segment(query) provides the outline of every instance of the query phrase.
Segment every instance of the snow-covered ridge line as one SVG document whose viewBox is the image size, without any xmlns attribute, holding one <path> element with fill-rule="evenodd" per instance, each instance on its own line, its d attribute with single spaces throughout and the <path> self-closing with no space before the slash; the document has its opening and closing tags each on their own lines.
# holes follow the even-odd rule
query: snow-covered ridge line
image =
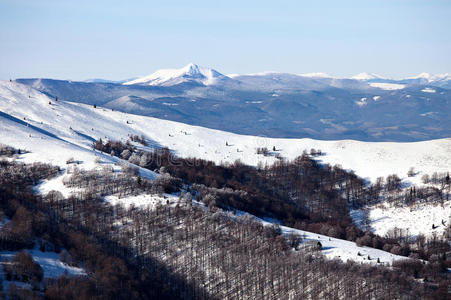
<svg viewBox="0 0 451 300">
<path fill-rule="evenodd" d="M 374 80 L 383 81 L 427 80 L 427 82 L 444 81 L 451 80 L 451 75 L 448 73 L 433 75 L 424 72 L 417 75 L 404 78 L 390 78 L 376 74 L 364 72 L 351 76 L 336 76 L 321 72 L 299 73 L 294 73 L 274 71 L 268 71 L 253 73 L 239 74 L 233 73 L 224 75 L 214 69 L 202 67 L 193 63 L 191 63 L 179 69 L 160 69 L 149 75 L 132 80 L 116 81 L 125 85 L 154 85 L 169 86 L 187 82 L 191 80 L 195 81 L 204 85 L 208 85 L 215 84 L 219 78 L 229 78 L 233 79 L 242 76 L 257 76 L 280 75 L 282 74 L 321 79 L 351 79 L 361 81 L 370 81 Z"/>
</svg>

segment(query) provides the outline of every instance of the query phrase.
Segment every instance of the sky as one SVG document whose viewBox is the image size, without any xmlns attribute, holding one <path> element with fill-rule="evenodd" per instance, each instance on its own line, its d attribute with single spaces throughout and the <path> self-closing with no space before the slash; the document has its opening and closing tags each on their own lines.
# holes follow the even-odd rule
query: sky
<svg viewBox="0 0 451 300">
<path fill-rule="evenodd" d="M 97 78 L 119 80 L 150 74 L 160 68 L 179 68 L 191 62 L 203 66 L 213 68 L 224 74 L 235 73 L 243 74 L 270 71 L 297 73 L 324 72 L 337 76 L 346 77 L 362 72 L 374 73 L 393 78 L 400 78 L 426 72 L 434 74 L 451 73 L 451 0 L 370 0 L 250 1 L 185 1 L 47 0 L 0 0 L 0 79 L 39 77 L 78 80 Z"/>
</svg>

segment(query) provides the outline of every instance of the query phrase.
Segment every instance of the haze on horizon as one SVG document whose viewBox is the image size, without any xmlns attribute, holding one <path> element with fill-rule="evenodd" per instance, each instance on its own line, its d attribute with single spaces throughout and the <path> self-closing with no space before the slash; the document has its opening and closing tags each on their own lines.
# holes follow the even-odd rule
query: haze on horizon
<svg viewBox="0 0 451 300">
<path fill-rule="evenodd" d="M 229 1 L 222 3 L 207 1 L 165 1 L 161 3 L 154 1 L 112 1 L 0 0 L 0 79 L 40 77 L 79 80 L 91 78 L 122 79 L 149 74 L 160 68 L 179 68 L 190 62 L 213 68 L 224 74 L 233 73 L 255 73 L 265 71 L 274 71 L 294 73 L 324 72 L 337 76 L 351 76 L 361 72 L 369 72 L 392 78 L 412 76 L 422 72 L 437 73 L 451 73 L 451 2 L 418 0 L 344 1 L 323 0 L 319 1 Z"/>
</svg>

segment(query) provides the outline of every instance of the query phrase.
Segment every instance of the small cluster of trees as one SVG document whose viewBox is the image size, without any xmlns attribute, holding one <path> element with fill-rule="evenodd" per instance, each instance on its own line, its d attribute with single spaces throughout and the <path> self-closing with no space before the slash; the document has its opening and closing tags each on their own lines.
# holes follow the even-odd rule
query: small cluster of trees
<svg viewBox="0 0 451 300">
<path fill-rule="evenodd" d="M 439 185 L 443 186 L 448 185 L 451 183 L 449 172 L 444 173 L 446 172 L 438 173 L 440 172 L 435 172 L 430 176 L 427 174 L 423 175 L 422 177 L 422 181 L 424 184 L 428 184 L 430 183 L 435 185 Z"/>
<path fill-rule="evenodd" d="M 16 152 L 17 151 L 13 148 L 9 146 L 0 144 L 0 156 L 5 156 L 9 157 L 13 156 Z M 20 154 L 20 149 L 19 152 Z"/>
<path fill-rule="evenodd" d="M 136 151 L 136 147 L 134 147 L 128 140 L 125 144 L 120 141 L 112 141 L 108 140 L 107 142 L 103 143 L 102 139 L 98 139 L 93 145 L 94 149 L 110 154 L 113 156 L 117 156 L 120 157 L 121 153 L 125 151 L 126 150 L 130 151 L 132 153 Z"/>
<path fill-rule="evenodd" d="M 139 143 L 144 146 L 148 146 L 148 144 L 144 136 L 144 135 L 139 136 L 137 135 L 131 135 L 130 138 L 131 141 Z"/>
<path fill-rule="evenodd" d="M 11 261 L 4 261 L 3 265 L 5 276 L 8 281 L 19 281 L 31 284 L 35 289 L 39 288 L 39 284 L 43 278 L 43 271 L 40 265 L 35 262 L 30 254 L 23 250 L 14 255 Z"/>
<path fill-rule="evenodd" d="M 316 149 L 312 148 L 310 151 L 310 155 L 313 157 L 317 156 L 321 156 L 322 155 L 322 151 L 320 149 Z"/>
<path fill-rule="evenodd" d="M 259 147 L 256 149 L 256 153 L 259 154 L 261 154 L 265 156 L 268 156 L 270 152 L 268 148 L 266 147 Z"/>
</svg>

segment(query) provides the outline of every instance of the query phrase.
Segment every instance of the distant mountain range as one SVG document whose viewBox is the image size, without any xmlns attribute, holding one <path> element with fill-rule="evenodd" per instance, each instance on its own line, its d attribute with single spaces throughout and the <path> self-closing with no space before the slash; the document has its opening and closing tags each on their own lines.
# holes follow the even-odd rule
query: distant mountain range
<svg viewBox="0 0 451 300">
<path fill-rule="evenodd" d="M 201 67 L 195 64 L 191 63 L 180 69 L 161 69 L 147 76 L 131 79 L 119 81 L 113 81 L 103 80 L 103 82 L 117 83 L 121 83 L 125 85 L 136 85 L 165 86 L 172 86 L 185 83 L 193 83 L 201 85 L 219 85 L 226 81 L 231 79 L 238 80 L 248 79 L 251 77 L 270 77 L 278 79 L 304 77 L 318 79 L 330 79 L 343 80 L 350 79 L 369 82 L 381 82 L 407 84 L 428 84 L 441 87 L 444 85 L 451 87 L 451 75 L 447 73 L 444 74 L 432 75 L 428 73 L 421 73 L 416 76 L 409 77 L 402 79 L 391 79 L 372 73 L 363 72 L 348 78 L 341 78 L 335 77 L 326 73 L 319 72 L 315 73 L 294 74 L 275 72 L 267 72 L 252 74 L 247 74 L 243 75 L 235 74 L 224 75 L 213 69 Z M 102 79 L 97 79 L 90 82 L 102 82 Z"/>
<path fill-rule="evenodd" d="M 306 137 L 327 140 L 355 139 L 365 141 L 415 141 L 451 137 L 451 76 L 447 74 L 437 75 L 421 74 L 417 76 L 399 80 L 387 79 L 375 74 L 362 73 L 350 78 L 336 78 L 324 73 L 294 74 L 271 72 L 243 75 L 224 75 L 215 70 L 190 64 L 180 69 L 163 69 L 145 77 L 117 82 L 94 80 L 82 82 L 36 78 L 32 79 L 16 79 L 21 83 L 31 86 L 51 97 L 69 101 L 101 106 L 130 113 L 149 116 L 243 134 L 298 138 Z"/>
</svg>

